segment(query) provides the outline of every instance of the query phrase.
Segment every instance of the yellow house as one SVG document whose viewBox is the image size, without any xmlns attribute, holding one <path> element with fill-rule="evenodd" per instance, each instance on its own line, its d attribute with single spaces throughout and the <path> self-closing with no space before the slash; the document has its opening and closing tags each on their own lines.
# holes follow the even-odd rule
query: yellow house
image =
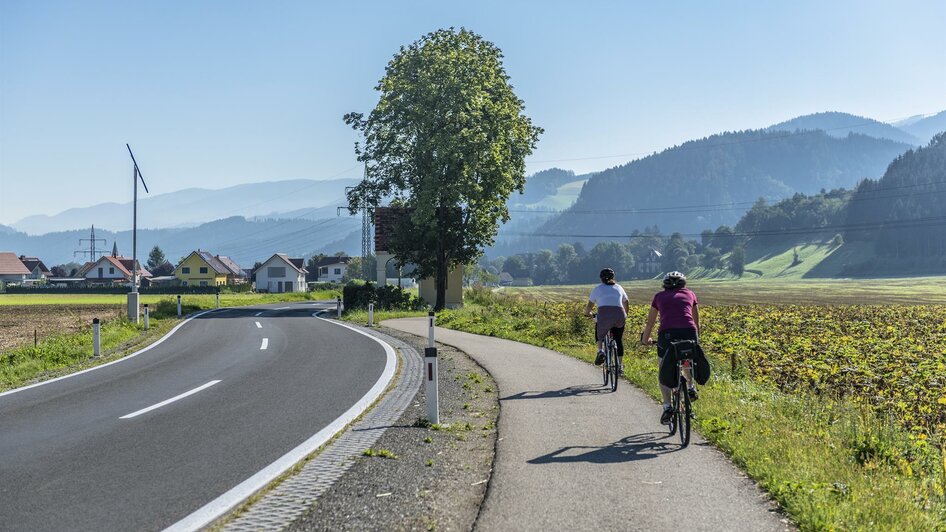
<svg viewBox="0 0 946 532">
<path fill-rule="evenodd" d="M 180 262 L 175 269 L 174 274 L 181 282 L 182 286 L 219 286 L 227 284 L 228 275 L 234 275 L 224 264 L 210 253 L 206 251 L 197 250 L 193 252 Z"/>
</svg>

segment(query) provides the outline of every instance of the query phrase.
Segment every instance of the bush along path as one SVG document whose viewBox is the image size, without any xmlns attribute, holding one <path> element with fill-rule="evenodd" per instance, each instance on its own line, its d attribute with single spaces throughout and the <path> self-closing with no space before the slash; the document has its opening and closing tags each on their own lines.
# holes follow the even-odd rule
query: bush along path
<svg viewBox="0 0 946 532">
<path fill-rule="evenodd" d="M 791 306 L 705 307 L 703 339 L 715 371 L 695 408 L 697 429 L 767 490 L 802 529 L 880 529 L 946 530 L 946 462 L 941 450 L 946 399 L 937 399 L 942 389 L 944 307 Z M 438 315 L 438 325 L 485 335 L 507 338 L 553 349 L 589 363 L 594 357 L 589 321 L 579 315 L 578 303 L 538 303 L 474 292 L 467 294 L 467 308 Z M 659 397 L 654 349 L 635 346 L 634 322 L 642 325 L 648 307 L 633 304 L 629 320 L 625 376 L 654 399 Z M 934 393 L 923 396 L 916 389 Z"/>
<path fill-rule="evenodd" d="M 501 407 L 494 472 L 476 528 L 486 530 L 537 530 L 602 529 L 665 530 L 675 528 L 694 530 L 778 530 L 792 527 L 765 495 L 717 450 L 697 436 L 686 449 L 659 424 L 659 408 L 640 390 L 624 385 L 613 394 L 601 387 L 601 371 L 569 356 L 526 344 L 438 328 L 437 341 L 461 349 L 485 368 L 498 384 Z M 427 335 L 425 318 L 386 320 L 382 325 L 421 336 Z"/>
</svg>

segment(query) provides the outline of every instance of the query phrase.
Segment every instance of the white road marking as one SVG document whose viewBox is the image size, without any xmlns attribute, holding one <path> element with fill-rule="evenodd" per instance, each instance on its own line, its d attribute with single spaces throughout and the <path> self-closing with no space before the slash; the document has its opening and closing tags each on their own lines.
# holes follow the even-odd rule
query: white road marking
<svg viewBox="0 0 946 532">
<path fill-rule="evenodd" d="M 255 317 L 259 317 L 263 312 L 262 311 L 257 313 L 256 312 Z"/>
<path fill-rule="evenodd" d="M 130 419 L 164 406 L 194 394 L 210 387 L 220 382 L 220 380 L 214 380 L 189 391 L 176 396 L 156 404 L 121 417 L 119 419 Z"/>
<path fill-rule="evenodd" d="M 268 346 L 268 338 L 263 338 L 262 341 L 261 345 L 260 350 L 266 350 Z"/>
<path fill-rule="evenodd" d="M 260 490 L 304 458 L 315 451 L 359 416 L 381 395 L 393 378 L 397 364 L 397 355 L 390 345 L 375 337 L 347 325 L 330 320 L 323 320 L 336 325 L 347 328 L 382 345 L 386 354 L 385 368 L 379 378 L 368 392 L 346 412 L 298 446 L 260 471 L 181 520 L 167 528 L 165 532 L 189 531 L 198 530 L 222 516 L 250 496 Z"/>
<path fill-rule="evenodd" d="M 258 328 L 262 328 L 262 325 L 258 321 L 256 322 L 255 323 L 257 327 Z"/>
<path fill-rule="evenodd" d="M 290 307 L 282 307 L 274 309 L 275 310 L 286 310 L 292 308 Z"/>
</svg>

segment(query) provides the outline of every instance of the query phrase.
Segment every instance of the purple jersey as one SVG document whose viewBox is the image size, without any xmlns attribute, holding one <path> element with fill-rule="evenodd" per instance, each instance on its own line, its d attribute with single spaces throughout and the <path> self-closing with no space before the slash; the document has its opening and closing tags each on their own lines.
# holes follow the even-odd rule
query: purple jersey
<svg viewBox="0 0 946 532">
<path fill-rule="evenodd" d="M 696 324 L 693 317 L 693 307 L 698 304 L 696 295 L 690 290 L 686 288 L 665 290 L 654 295 L 652 306 L 659 311 L 660 321 L 659 331 L 670 329 L 696 329 Z"/>
</svg>

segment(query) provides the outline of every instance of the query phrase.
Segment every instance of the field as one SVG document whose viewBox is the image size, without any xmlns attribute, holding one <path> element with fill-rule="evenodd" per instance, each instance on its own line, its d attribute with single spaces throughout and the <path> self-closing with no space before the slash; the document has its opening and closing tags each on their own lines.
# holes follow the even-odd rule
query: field
<svg viewBox="0 0 946 532">
<path fill-rule="evenodd" d="M 694 279 L 687 285 L 697 293 L 701 304 L 712 305 L 769 304 L 776 305 L 800 304 L 807 305 L 863 304 L 878 305 L 914 305 L 937 304 L 946 305 L 946 277 L 903 278 L 855 280 L 851 279 L 752 279 L 730 280 Z M 584 303 L 594 284 L 565 286 L 542 286 L 500 289 L 505 293 L 545 302 L 575 301 Z M 620 281 L 632 302 L 642 304 L 649 303 L 655 293 L 661 289 L 660 280 Z"/>
<path fill-rule="evenodd" d="M 883 529 L 946 530 L 946 464 L 942 450 L 946 425 L 946 306 L 828 305 L 823 293 L 817 305 L 709 305 L 704 306 L 702 340 L 711 359 L 715 373 L 696 406 L 698 428 L 779 501 L 803 530 Z M 593 353 L 588 320 L 580 316 L 584 287 L 561 288 L 558 292 L 567 302 L 534 299 L 533 290 L 469 293 L 467 308 L 442 313 L 437 320 L 443 326 L 540 345 L 590 361 Z M 631 308 L 625 376 L 657 398 L 656 361 L 652 348 L 639 347 L 633 341 L 649 307 L 639 302 Z M 874 296 L 889 299 L 890 291 L 879 290 Z"/>
</svg>

